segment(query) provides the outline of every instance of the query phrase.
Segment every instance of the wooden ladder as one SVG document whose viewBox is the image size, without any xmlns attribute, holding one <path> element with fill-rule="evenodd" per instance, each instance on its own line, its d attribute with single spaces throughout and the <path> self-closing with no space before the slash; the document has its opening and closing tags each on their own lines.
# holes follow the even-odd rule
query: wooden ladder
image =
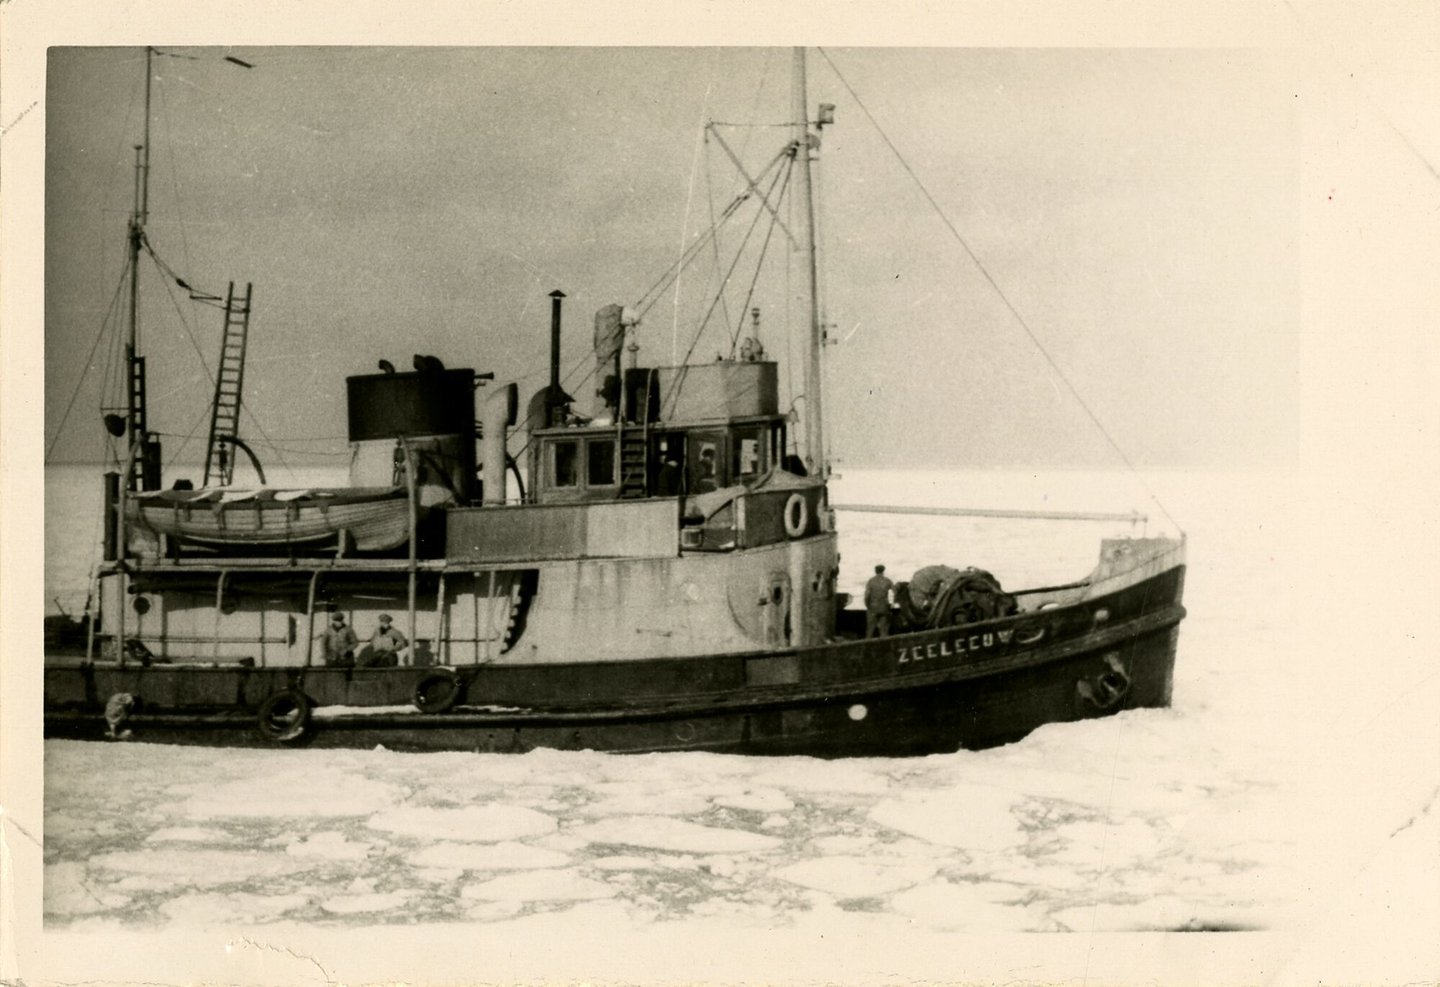
<svg viewBox="0 0 1440 987">
<path fill-rule="evenodd" d="M 620 435 L 621 499 L 639 499 L 647 496 L 648 446 L 646 435 L 647 430 L 643 427 L 627 430 L 622 425 Z"/>
<path fill-rule="evenodd" d="M 246 284 L 243 296 L 237 294 L 234 282 L 230 282 L 225 306 L 221 354 L 215 380 L 216 385 L 206 455 L 204 486 L 211 486 L 212 478 L 220 485 L 229 485 L 233 480 L 234 454 L 227 444 L 238 435 L 244 369 L 251 307 L 252 284 Z"/>
</svg>

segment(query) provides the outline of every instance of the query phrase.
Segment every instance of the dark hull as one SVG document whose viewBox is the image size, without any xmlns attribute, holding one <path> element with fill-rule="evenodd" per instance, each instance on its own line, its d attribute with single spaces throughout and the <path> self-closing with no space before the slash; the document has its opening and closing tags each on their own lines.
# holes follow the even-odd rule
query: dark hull
<svg viewBox="0 0 1440 987">
<path fill-rule="evenodd" d="M 630 752 L 685 750 L 828 756 L 909 755 L 988 747 L 1018 739 L 1038 726 L 1169 704 L 1184 574 L 1182 565 L 1110 594 L 1065 607 L 972 625 L 780 652 L 646 661 L 474 666 L 453 669 L 465 685 L 461 706 L 439 713 L 364 711 L 312 716 L 295 745 L 521 752 L 539 747 Z M 269 696 L 296 689 L 317 707 L 383 707 L 409 704 L 417 684 L 436 669 L 262 668 L 92 665 L 46 669 L 46 735 L 98 739 L 107 732 L 103 712 L 107 697 L 124 691 L 140 700 L 127 724 L 137 740 L 234 746 L 274 744 L 259 730 L 259 711 Z"/>
</svg>

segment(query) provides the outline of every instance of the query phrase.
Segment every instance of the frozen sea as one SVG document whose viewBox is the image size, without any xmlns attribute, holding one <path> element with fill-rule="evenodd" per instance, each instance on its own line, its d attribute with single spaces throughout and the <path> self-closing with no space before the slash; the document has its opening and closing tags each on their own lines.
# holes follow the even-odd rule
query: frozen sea
<svg viewBox="0 0 1440 987">
<path fill-rule="evenodd" d="M 1045 728 L 1006 748 L 909 759 L 820 760 L 697 754 L 629 756 L 539 751 L 520 756 L 374 751 L 222 751 L 141 744 L 45 743 L 43 845 L 45 939 L 67 945 L 46 962 L 56 980 L 94 970 L 96 944 L 124 975 L 149 980 L 146 958 L 162 947 L 186 977 L 234 982 L 430 980 L 839 981 L 992 979 L 997 964 L 1016 982 L 1131 980 L 1143 958 L 1161 961 L 1157 982 L 1307 982 L 1377 948 L 1416 980 L 1437 976 L 1433 931 L 1440 926 L 1440 690 L 1430 638 L 1402 616 L 1426 594 L 1390 586 L 1384 598 L 1339 592 L 1354 612 L 1314 598 L 1336 545 L 1315 531 L 1298 483 L 1285 473 L 1119 475 L 1086 473 L 841 471 L 831 490 L 835 503 L 1144 511 L 1149 525 L 841 514 L 842 588 L 855 592 L 878 561 L 898 579 L 931 562 L 988 567 L 1009 587 L 1073 578 L 1093 566 L 1101 535 L 1171 531 L 1149 488 L 1188 532 L 1190 562 L 1172 708 Z M 83 607 L 100 481 L 88 469 L 47 470 L 45 593 L 52 606 Z M 1245 955 L 1238 967 L 1214 966 L 1218 942 Z"/>
</svg>

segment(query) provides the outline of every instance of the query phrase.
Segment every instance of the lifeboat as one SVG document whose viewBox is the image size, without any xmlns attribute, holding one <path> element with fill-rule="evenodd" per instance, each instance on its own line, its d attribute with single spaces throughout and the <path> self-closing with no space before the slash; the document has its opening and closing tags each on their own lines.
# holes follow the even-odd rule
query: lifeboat
<svg viewBox="0 0 1440 987">
<path fill-rule="evenodd" d="M 204 545 L 310 546 L 337 540 L 343 531 L 357 551 L 385 551 L 405 545 L 409 535 L 409 509 L 406 487 L 366 487 L 279 489 L 212 488 L 196 490 L 171 490 L 131 493 L 125 502 L 126 527 Z M 426 484 L 416 487 L 416 505 L 420 518 L 433 509 L 454 503 L 454 493 L 440 484 Z"/>
</svg>

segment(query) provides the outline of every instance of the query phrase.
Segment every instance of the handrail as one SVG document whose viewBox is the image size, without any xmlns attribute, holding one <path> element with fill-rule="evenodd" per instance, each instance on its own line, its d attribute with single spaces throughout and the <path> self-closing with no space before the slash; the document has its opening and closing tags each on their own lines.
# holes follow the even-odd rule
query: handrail
<svg viewBox="0 0 1440 987">
<path fill-rule="evenodd" d="M 1124 521 L 1134 524 L 1148 522 L 1148 517 L 1135 510 L 1127 513 L 1039 511 L 1008 509 L 917 507 L 885 505 L 867 505 L 833 504 L 831 509 L 856 513 L 902 514 L 917 515 L 1032 519 L 1041 520 Z"/>
</svg>

